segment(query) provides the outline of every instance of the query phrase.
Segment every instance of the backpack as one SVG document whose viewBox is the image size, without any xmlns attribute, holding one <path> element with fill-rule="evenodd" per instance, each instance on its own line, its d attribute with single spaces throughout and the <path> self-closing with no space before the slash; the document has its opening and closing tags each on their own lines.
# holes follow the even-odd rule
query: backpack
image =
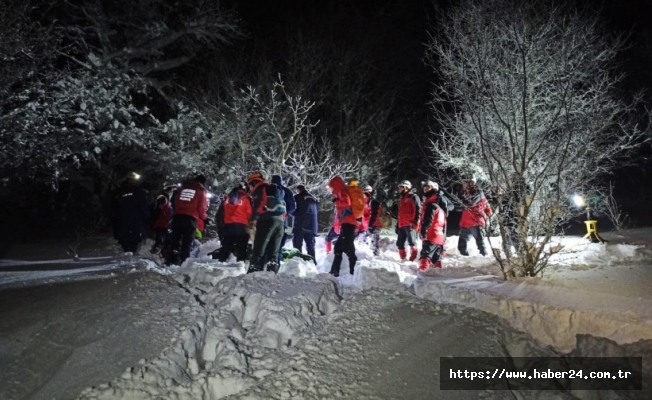
<svg viewBox="0 0 652 400">
<path fill-rule="evenodd" d="M 272 216 L 281 216 L 286 213 L 285 192 L 282 187 L 275 184 L 269 184 L 266 190 L 266 200 L 265 209 L 267 213 Z"/>
<path fill-rule="evenodd" d="M 454 210 L 455 206 L 453 202 L 446 196 L 441 191 L 438 197 L 438 206 L 444 211 L 445 215 L 447 215 L 452 211 Z"/>
<path fill-rule="evenodd" d="M 356 185 L 352 186 L 348 186 L 348 189 L 351 202 L 351 207 L 353 215 L 356 219 L 363 218 L 365 205 L 365 196 L 362 190 L 359 186 Z"/>
</svg>

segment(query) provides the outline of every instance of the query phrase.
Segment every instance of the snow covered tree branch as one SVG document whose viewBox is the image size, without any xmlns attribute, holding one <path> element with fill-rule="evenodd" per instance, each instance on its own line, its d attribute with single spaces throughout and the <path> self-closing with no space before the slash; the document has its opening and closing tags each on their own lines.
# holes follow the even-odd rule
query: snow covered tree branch
<svg viewBox="0 0 652 400">
<path fill-rule="evenodd" d="M 627 156 L 649 138 L 648 126 L 640 127 L 637 109 L 641 99 L 639 95 L 628 101 L 617 93 L 623 76 L 616 70 L 615 58 L 623 45 L 622 39 L 605 36 L 595 13 L 589 9 L 577 10 L 545 1 L 465 0 L 444 15 L 428 46 L 427 60 L 441 79 L 434 92 L 433 109 L 443 128 L 440 137 L 434 139 L 437 165 L 483 180 L 498 192 L 502 203 L 514 211 L 513 219 L 503 211 L 499 219 L 507 263 L 495 252 L 506 277 L 518 275 L 535 276 L 543 270 L 552 251 L 549 243 L 556 227 L 570 216 L 569 199 L 574 192 L 594 183 L 597 178 L 627 161 Z M 516 223 L 520 251 L 515 256 L 507 244 L 506 235 L 510 223 Z"/>
<path fill-rule="evenodd" d="M 240 24 L 233 14 L 220 7 L 218 2 L 195 0 L 175 4 L 161 0 L 146 2 L 136 2 L 121 0 L 109 2 L 95 1 L 74 2 L 66 0 L 53 0 L 48 9 L 48 15 L 60 19 L 59 30 L 77 48 L 68 55 L 81 58 L 96 67 L 111 63 L 125 70 L 132 70 L 143 76 L 176 68 L 190 61 L 196 53 L 203 49 L 209 49 L 231 44 L 235 39 L 243 36 Z"/>
</svg>

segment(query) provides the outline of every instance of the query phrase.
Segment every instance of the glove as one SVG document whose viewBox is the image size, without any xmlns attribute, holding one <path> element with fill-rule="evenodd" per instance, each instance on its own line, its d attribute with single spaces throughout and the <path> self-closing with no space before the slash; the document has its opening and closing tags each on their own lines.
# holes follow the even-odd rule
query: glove
<svg viewBox="0 0 652 400">
<path fill-rule="evenodd" d="M 413 224 L 412 227 L 414 231 L 419 232 L 420 228 L 420 226 L 417 222 L 416 224 Z"/>
</svg>

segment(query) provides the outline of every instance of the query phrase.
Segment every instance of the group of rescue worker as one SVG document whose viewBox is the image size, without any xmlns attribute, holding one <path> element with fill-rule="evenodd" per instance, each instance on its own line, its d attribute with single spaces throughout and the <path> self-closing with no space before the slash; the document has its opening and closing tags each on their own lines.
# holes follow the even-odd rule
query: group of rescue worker
<svg viewBox="0 0 652 400">
<path fill-rule="evenodd" d="M 293 191 L 286 187 L 281 176 L 274 174 L 269 182 L 261 173 L 254 173 L 230 191 L 220 203 L 215 218 L 221 245 L 219 249 L 209 255 L 224 263 L 232 253 L 239 262 L 250 258 L 248 273 L 264 270 L 278 272 L 284 245 L 291 233 L 293 247 L 301 251 L 305 243 L 306 252 L 315 263 L 315 239 L 318 234 L 319 200 L 302 185 L 297 185 Z M 134 253 L 143 236 L 145 220 L 152 217 L 155 242 L 150 252 L 162 254 L 167 265 L 179 265 L 190 257 L 197 237 L 203 233 L 211 196 L 206 188 L 206 177 L 197 174 L 180 184 L 165 183 L 150 210 L 146 192 L 138 186 L 136 176 L 129 177 L 118 195 L 120 216 L 116 237 L 126 253 Z M 396 220 L 397 245 L 401 260 L 415 261 L 419 256 L 419 271 L 425 271 L 431 268 L 440 268 L 446 236 L 447 218 L 454 206 L 436 182 L 429 180 L 421 182 L 422 200 L 417 194 L 410 181 L 404 180 L 398 186 L 399 199 Z M 333 223 L 325 239 L 327 253 L 334 252 L 330 274 L 338 277 L 344 254 L 348 257 L 349 273 L 354 274 L 356 262 L 355 239 L 369 240 L 375 257 L 379 255 L 382 207 L 373 194 L 373 188 L 368 185 L 361 188 L 355 180 L 347 184 L 337 175 L 327 184 L 332 193 L 335 212 Z M 480 254 L 486 255 L 483 234 L 487 217 L 491 216 L 491 210 L 483 193 L 471 179 L 463 182 L 461 195 L 462 211 L 458 248 L 460 255 L 468 255 L 467 242 L 474 237 Z M 420 255 L 417 248 L 419 238 L 422 243 Z M 293 216 L 292 227 L 288 223 L 288 216 Z M 248 255 L 250 239 L 254 246 Z"/>
</svg>

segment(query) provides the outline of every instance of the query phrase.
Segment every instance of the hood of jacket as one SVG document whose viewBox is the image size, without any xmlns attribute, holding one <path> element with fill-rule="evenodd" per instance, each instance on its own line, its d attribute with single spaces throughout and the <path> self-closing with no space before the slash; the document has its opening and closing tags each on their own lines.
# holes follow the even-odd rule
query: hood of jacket
<svg viewBox="0 0 652 400">
<path fill-rule="evenodd" d="M 284 186 L 285 183 L 283 178 L 279 175 L 273 175 L 271 178 L 271 183 L 274 184 L 281 186 Z"/>
<path fill-rule="evenodd" d="M 337 176 L 333 178 L 332 178 L 328 185 L 331 188 L 333 193 L 338 193 L 345 189 L 345 184 L 342 178 L 338 176 Z"/>
</svg>

